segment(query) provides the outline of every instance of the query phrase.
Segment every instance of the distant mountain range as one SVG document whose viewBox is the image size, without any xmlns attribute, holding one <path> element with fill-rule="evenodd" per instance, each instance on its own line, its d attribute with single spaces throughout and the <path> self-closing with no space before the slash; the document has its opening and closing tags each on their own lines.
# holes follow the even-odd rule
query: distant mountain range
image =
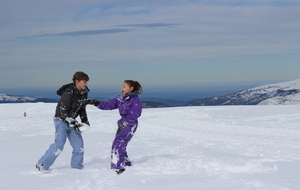
<svg viewBox="0 0 300 190">
<path fill-rule="evenodd" d="M 229 105 L 281 105 L 296 104 L 300 104 L 300 79 L 297 80 L 260 86 L 255 88 L 252 88 L 223 96 L 215 97 L 200 99 L 193 100 L 183 106 L 206 106 Z M 4 94 L 0 94 L 0 103 L 26 103 L 30 102 L 32 103 L 37 102 L 56 103 L 58 100 L 40 97 L 24 96 L 20 96 Z M 143 100 L 143 108 L 150 108 L 165 107 L 182 105 L 182 101 L 174 102 L 177 100 L 166 102 L 160 101 L 154 98 L 153 101 Z M 178 103 L 178 105 L 175 104 Z"/>
<path fill-rule="evenodd" d="M 0 92 L 0 103 L 28 103 L 43 102 L 52 103 L 57 102 L 57 100 L 51 99 L 40 97 L 24 96 L 11 95 L 5 94 L 1 94 Z"/>
<path fill-rule="evenodd" d="M 226 105 L 285 105 L 300 104 L 300 79 L 296 80 L 285 82 L 273 84 L 265 85 L 241 91 L 227 95 L 216 97 L 201 99 L 189 102 L 188 106 L 203 106 Z"/>
<path fill-rule="evenodd" d="M 166 107 L 170 107 L 167 105 L 162 103 L 147 101 L 142 101 L 143 105 L 143 108 L 153 108 Z"/>
<path fill-rule="evenodd" d="M 53 103 L 57 103 L 58 101 L 59 100 L 45 98 L 41 97 L 23 96 L 11 95 L 5 94 L 1 94 L 0 92 L 0 103 L 34 103 L 38 102 Z M 143 101 L 143 107 L 146 108 L 164 107 L 169 107 L 165 104 L 156 102 L 147 101 Z"/>
</svg>

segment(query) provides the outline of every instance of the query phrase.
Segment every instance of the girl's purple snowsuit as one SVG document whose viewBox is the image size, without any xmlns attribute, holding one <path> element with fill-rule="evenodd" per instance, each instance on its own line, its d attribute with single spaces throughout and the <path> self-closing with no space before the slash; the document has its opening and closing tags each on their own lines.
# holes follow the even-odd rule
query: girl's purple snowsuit
<svg viewBox="0 0 300 190">
<path fill-rule="evenodd" d="M 128 161 L 128 156 L 126 150 L 127 145 L 133 136 L 137 128 L 138 124 L 138 119 L 141 115 L 142 109 L 142 103 L 136 93 L 132 93 L 127 96 L 123 97 L 122 95 L 118 95 L 116 98 L 112 99 L 107 102 L 100 102 L 98 108 L 104 110 L 112 110 L 118 108 L 121 119 L 117 121 L 118 129 L 115 138 L 112 144 L 111 157 L 111 169 L 124 169 L 125 166 L 130 166 L 131 164 L 129 160 Z"/>
</svg>

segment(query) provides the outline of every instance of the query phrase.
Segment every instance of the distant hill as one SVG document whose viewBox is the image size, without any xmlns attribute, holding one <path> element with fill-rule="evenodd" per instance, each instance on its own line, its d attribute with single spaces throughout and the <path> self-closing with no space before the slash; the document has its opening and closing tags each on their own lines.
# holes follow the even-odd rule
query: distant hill
<svg viewBox="0 0 300 190">
<path fill-rule="evenodd" d="M 287 105 L 300 104 L 300 79 L 296 80 L 285 82 L 273 84 L 265 85 L 241 91 L 224 96 L 208 98 L 195 100 L 190 102 L 187 106 L 203 106 L 226 105 Z"/>
<path fill-rule="evenodd" d="M 158 102 L 164 105 L 166 105 L 166 107 L 182 106 L 186 105 L 188 102 L 189 101 L 185 101 L 174 99 L 158 98 L 150 97 L 149 97 L 142 98 L 142 101 L 145 102 Z"/>
<path fill-rule="evenodd" d="M 33 103 L 38 102 L 53 103 L 57 103 L 58 101 L 59 100 L 45 98 L 43 97 L 22 96 L 13 95 L 3 94 L 2 94 L 0 92 L 0 103 Z M 165 104 L 156 102 L 146 101 L 142 101 L 143 103 L 143 107 L 146 108 L 150 108 L 165 107 L 169 107 Z"/>
<path fill-rule="evenodd" d="M 11 95 L 5 94 L 1 94 L 0 92 L 0 103 L 29 103 L 42 102 L 51 103 L 55 103 L 58 101 L 54 99 L 50 99 L 42 97 L 23 96 Z"/>
<path fill-rule="evenodd" d="M 156 102 L 154 102 L 146 101 L 142 101 L 143 105 L 143 108 L 153 108 L 166 107 L 170 107 L 165 104 Z"/>
<path fill-rule="evenodd" d="M 170 100 L 166 100 L 161 103 L 162 101 L 154 98 L 142 99 L 144 109 L 145 108 L 153 108 L 175 106 L 203 106 L 226 105 L 285 105 L 300 104 L 300 79 L 297 80 L 260 86 L 255 88 L 252 88 L 223 96 L 192 100 L 188 103 L 184 103 L 184 101 Z M 25 103 L 30 102 L 32 103 L 37 102 L 56 103 L 58 100 L 41 97 L 25 96 L 21 96 L 4 94 L 0 93 L 0 103 Z"/>
</svg>

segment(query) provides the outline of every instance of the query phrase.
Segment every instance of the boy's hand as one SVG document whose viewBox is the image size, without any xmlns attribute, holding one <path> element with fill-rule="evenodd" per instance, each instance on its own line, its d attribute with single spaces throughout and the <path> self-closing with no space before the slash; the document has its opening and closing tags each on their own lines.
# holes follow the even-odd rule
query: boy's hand
<svg viewBox="0 0 300 190">
<path fill-rule="evenodd" d="M 81 127 L 82 124 L 78 123 L 76 123 L 73 127 L 74 129 L 80 133 L 81 133 L 81 130 L 78 128 Z"/>
<path fill-rule="evenodd" d="M 78 122 L 74 119 L 70 117 L 68 117 L 64 120 L 68 122 L 70 127 L 74 127 Z"/>
<path fill-rule="evenodd" d="M 81 133 L 80 128 L 82 124 L 77 122 L 76 120 L 70 117 L 69 117 L 65 119 L 69 124 L 70 125 L 68 126 L 73 128 L 80 133 Z M 86 122 L 88 122 L 87 120 Z"/>
<path fill-rule="evenodd" d="M 94 105 L 94 106 L 98 107 L 100 103 L 100 101 L 95 99 L 87 99 L 86 102 L 86 104 Z"/>
</svg>

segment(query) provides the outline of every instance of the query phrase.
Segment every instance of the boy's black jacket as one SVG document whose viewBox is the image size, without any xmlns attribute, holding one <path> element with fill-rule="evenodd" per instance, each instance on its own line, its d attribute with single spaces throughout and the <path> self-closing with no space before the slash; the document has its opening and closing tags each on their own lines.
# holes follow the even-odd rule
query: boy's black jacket
<svg viewBox="0 0 300 190">
<path fill-rule="evenodd" d="M 56 107 L 55 118 L 59 118 L 63 120 L 64 120 L 68 117 L 74 118 L 75 119 L 79 114 L 82 123 L 88 121 L 85 105 L 81 106 L 80 110 L 77 111 L 82 101 L 88 98 L 88 92 L 90 91 L 87 86 L 86 89 L 79 91 L 73 83 L 69 83 L 64 85 L 60 88 L 57 90 L 57 94 L 61 96 L 61 97 Z"/>
</svg>

